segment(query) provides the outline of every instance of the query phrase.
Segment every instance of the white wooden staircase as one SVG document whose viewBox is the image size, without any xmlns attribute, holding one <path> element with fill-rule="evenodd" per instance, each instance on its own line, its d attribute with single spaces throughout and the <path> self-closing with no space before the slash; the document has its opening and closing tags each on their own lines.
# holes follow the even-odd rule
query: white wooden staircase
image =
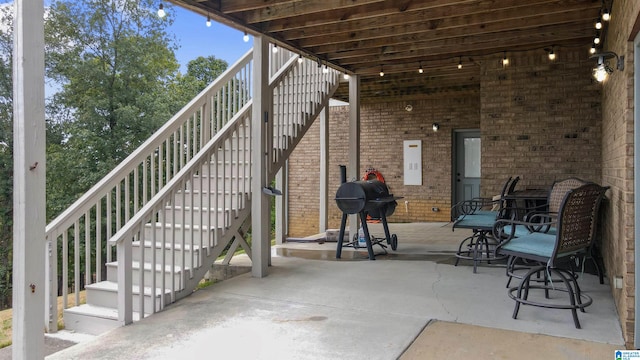
<svg viewBox="0 0 640 360">
<path fill-rule="evenodd" d="M 48 272 L 47 331 L 54 332 L 58 329 L 57 296 L 62 294 L 65 328 L 83 333 L 98 334 L 161 311 L 167 305 L 189 295 L 215 262 L 228 265 L 239 246 L 251 257 L 251 249 L 245 237 L 251 224 L 251 152 L 252 101 L 251 90 L 262 88 L 252 83 L 253 52 L 249 52 L 203 91 L 109 174 L 47 226 Z M 267 131 L 268 145 L 265 151 L 272 153 L 267 176 L 270 181 L 329 100 L 338 85 L 339 73 L 333 70 L 326 72 L 309 59 L 299 61 L 298 55 L 283 50 L 271 55 L 269 90 L 273 96 L 273 115 Z M 87 302 L 78 306 L 70 306 L 79 303 L 83 284 Z M 219 260 L 226 249 L 227 255 Z"/>
</svg>

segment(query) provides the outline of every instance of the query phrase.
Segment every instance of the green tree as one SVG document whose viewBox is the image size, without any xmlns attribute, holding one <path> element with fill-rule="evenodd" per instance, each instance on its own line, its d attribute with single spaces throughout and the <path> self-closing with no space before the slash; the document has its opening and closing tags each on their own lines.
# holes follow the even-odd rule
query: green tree
<svg viewBox="0 0 640 360">
<path fill-rule="evenodd" d="M 201 90 L 211 83 L 228 68 L 228 64 L 225 60 L 217 59 L 213 56 L 203 57 L 201 56 L 191 61 L 190 60 L 187 66 L 187 76 L 193 77 Z"/>
<path fill-rule="evenodd" d="M 152 10 L 157 4 L 152 0 L 104 0 L 72 1 L 58 0 L 51 4 L 47 26 L 48 74 L 61 88 L 52 100 L 55 105 L 49 107 L 50 121 L 48 141 L 48 197 L 47 202 L 49 219 L 55 216 L 125 158 L 176 112 L 181 105 L 168 92 L 168 87 L 175 82 L 178 66 L 174 53 L 173 39 L 165 32 L 172 18 L 159 19 Z"/>
<path fill-rule="evenodd" d="M 13 133 L 13 100 L 12 73 L 12 51 L 13 47 L 12 28 L 12 15 L 11 8 L 3 5 L 0 9 L 0 24 L 7 25 L 0 28 L 0 310 L 11 306 L 11 265 L 13 238 L 12 222 L 13 196 L 13 164 L 12 155 Z"/>
</svg>

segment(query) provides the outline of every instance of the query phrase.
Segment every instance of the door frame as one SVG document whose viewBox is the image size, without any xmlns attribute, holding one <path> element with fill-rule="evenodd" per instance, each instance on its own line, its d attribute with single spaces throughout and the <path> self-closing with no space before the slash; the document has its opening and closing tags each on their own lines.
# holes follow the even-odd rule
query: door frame
<svg viewBox="0 0 640 360">
<path fill-rule="evenodd" d="M 466 133 L 477 134 L 481 139 L 481 132 L 479 128 L 474 128 L 470 129 L 454 129 L 452 133 L 452 145 L 451 168 L 451 205 L 455 204 L 457 200 L 462 196 L 458 193 L 456 181 L 456 172 L 458 164 L 458 156 L 457 152 L 458 142 L 458 134 Z"/>
</svg>

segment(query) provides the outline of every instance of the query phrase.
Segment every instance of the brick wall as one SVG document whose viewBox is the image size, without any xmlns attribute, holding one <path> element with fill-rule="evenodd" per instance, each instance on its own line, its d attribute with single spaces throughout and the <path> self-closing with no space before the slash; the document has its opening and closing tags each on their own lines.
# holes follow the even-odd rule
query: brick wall
<svg viewBox="0 0 640 360">
<path fill-rule="evenodd" d="M 606 40 L 603 49 L 625 56 L 625 68 L 623 72 L 615 71 L 602 85 L 603 131 L 602 164 L 603 162 L 602 183 L 612 188 L 607 192 L 608 200 L 604 211 L 603 257 L 611 285 L 614 276 L 623 277 L 623 289 L 612 289 L 626 342 L 628 348 L 634 348 L 635 301 L 634 208 L 633 148 L 634 144 L 633 89 L 634 80 L 633 57 L 633 43 L 629 41 L 631 30 L 640 11 L 640 1 L 615 1 L 612 14 L 616 14 L 616 21 L 608 25 Z"/>
<path fill-rule="evenodd" d="M 481 195 L 486 196 L 498 194 L 507 176 L 522 176 L 518 187 L 549 187 L 554 180 L 574 176 L 593 181 L 601 181 L 601 126 L 600 87 L 591 80 L 592 63 L 585 54 L 586 49 L 557 49 L 558 60 L 550 62 L 542 50 L 510 55 L 512 65 L 503 69 L 498 58 L 483 61 L 480 77 L 481 83 L 479 90 L 435 94 L 412 100 L 361 105 L 361 175 L 369 167 L 377 168 L 383 175 L 393 194 L 403 197 L 389 222 L 423 221 L 449 221 L 451 198 L 452 135 L 455 129 L 481 128 L 482 136 L 482 172 Z M 296 237 L 318 233 L 319 124 L 315 123 L 290 158 L 290 206 L 289 235 Z M 347 164 L 348 107 L 335 107 L 330 110 L 330 196 L 339 186 L 339 164 Z M 403 140 L 422 140 L 423 186 L 403 186 Z M 339 227 L 341 213 L 331 199 L 329 227 Z M 440 123 L 440 131 L 433 132 L 430 125 L 434 122 Z M 408 103 L 414 108 L 410 113 L 404 109 Z M 440 212 L 432 212 L 433 207 L 439 208 Z"/>
<path fill-rule="evenodd" d="M 591 74 L 593 62 L 588 59 L 587 48 L 579 49 L 556 49 L 557 57 L 555 61 L 548 60 L 546 52 L 540 50 L 523 53 L 509 54 L 510 65 L 504 68 L 499 60 L 485 61 L 481 76 L 482 186 L 482 196 L 488 196 L 495 192 L 495 188 L 504 182 L 505 174 L 522 177 L 517 188 L 547 188 L 556 180 L 574 176 L 586 180 L 599 182 L 601 174 L 601 114 L 599 86 L 593 80 Z"/>
<path fill-rule="evenodd" d="M 392 194 L 405 197 L 399 201 L 395 212 L 388 220 L 392 222 L 433 221 L 449 221 L 451 202 L 451 178 L 452 130 L 460 128 L 479 128 L 479 91 L 466 91 L 452 94 L 448 93 L 407 101 L 361 105 L 361 149 L 359 174 L 363 175 L 367 168 L 374 168 L 382 173 Z M 289 236 L 296 237 L 318 233 L 319 207 L 318 203 L 319 139 L 319 122 L 315 122 L 291 156 L 289 166 L 290 181 L 289 196 Z M 339 165 L 348 165 L 347 155 L 348 143 L 348 106 L 330 108 L 330 117 L 329 214 L 329 228 L 339 228 L 341 214 L 332 198 L 340 184 Z M 403 140 L 422 140 L 423 186 L 403 186 Z M 432 132 L 432 122 L 440 123 L 440 131 Z M 405 110 L 406 104 L 411 104 L 413 109 L 410 113 Z M 433 207 L 440 208 L 438 212 L 431 211 Z"/>
</svg>

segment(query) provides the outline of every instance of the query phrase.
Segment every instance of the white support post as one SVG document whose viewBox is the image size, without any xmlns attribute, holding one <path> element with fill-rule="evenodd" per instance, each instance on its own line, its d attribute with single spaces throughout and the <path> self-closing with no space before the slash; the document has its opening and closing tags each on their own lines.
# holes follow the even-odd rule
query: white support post
<svg viewBox="0 0 640 360">
<path fill-rule="evenodd" d="M 13 100 L 14 122 L 13 147 L 14 151 L 13 240 L 13 282 L 12 359 L 44 359 L 44 345 L 45 295 L 45 281 L 47 247 L 45 239 L 46 214 L 45 201 L 45 182 L 46 176 L 44 94 L 44 0 L 15 0 L 14 5 Z"/>
<path fill-rule="evenodd" d="M 125 238 L 125 239 L 117 243 L 117 257 L 118 263 L 117 270 L 119 283 L 117 295 L 118 303 L 118 322 L 123 326 L 133 323 L 133 295 L 132 288 L 133 284 L 132 273 L 132 244 L 131 239 Z M 139 296 L 143 296 L 142 292 Z"/>
<path fill-rule="evenodd" d="M 319 233 L 326 232 L 328 225 L 328 184 L 329 148 L 329 114 L 328 107 L 324 107 L 320 114 L 320 173 L 319 196 L 320 203 L 319 206 Z"/>
<path fill-rule="evenodd" d="M 254 88 L 252 114 L 253 121 L 251 138 L 252 144 L 252 177 L 251 182 L 252 194 L 251 198 L 252 244 L 252 276 L 260 278 L 267 276 L 267 271 L 270 259 L 270 215 L 269 196 L 263 193 L 263 188 L 267 186 L 267 168 L 270 148 L 267 148 L 267 128 L 272 121 L 270 112 L 272 97 L 269 85 L 269 43 L 263 36 L 254 38 L 253 74 L 254 78 Z"/>
<path fill-rule="evenodd" d="M 349 81 L 349 129 L 348 152 L 347 181 L 355 180 L 359 180 L 360 156 L 360 82 L 360 75 L 352 75 Z M 357 233 L 358 227 L 358 214 L 349 215 L 349 235 L 351 239 Z"/>
<path fill-rule="evenodd" d="M 288 160 L 285 160 L 284 164 L 277 174 L 275 188 L 282 191 L 282 196 L 275 197 L 276 227 L 275 231 L 276 233 L 276 244 L 281 245 L 285 240 L 288 233 Z"/>
</svg>

